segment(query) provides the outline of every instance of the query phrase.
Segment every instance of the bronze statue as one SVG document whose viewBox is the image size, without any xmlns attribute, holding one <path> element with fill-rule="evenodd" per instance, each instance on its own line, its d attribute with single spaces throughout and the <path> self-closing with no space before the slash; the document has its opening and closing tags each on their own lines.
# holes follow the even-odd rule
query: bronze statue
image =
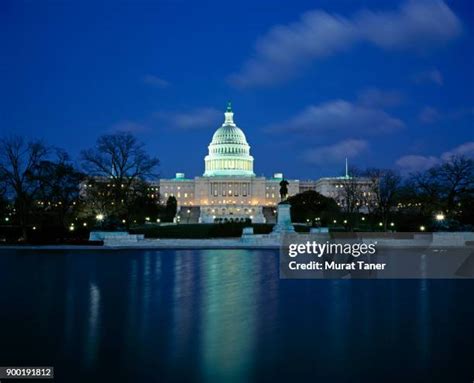
<svg viewBox="0 0 474 383">
<path fill-rule="evenodd" d="M 286 180 L 284 179 L 279 183 L 280 187 L 280 193 L 281 201 L 285 201 L 287 199 L 288 193 L 288 188 L 289 182 Z"/>
</svg>

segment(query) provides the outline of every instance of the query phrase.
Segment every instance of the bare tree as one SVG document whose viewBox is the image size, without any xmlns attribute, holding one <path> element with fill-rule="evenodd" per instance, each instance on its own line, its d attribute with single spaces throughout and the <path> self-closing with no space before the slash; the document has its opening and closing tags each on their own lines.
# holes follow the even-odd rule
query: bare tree
<svg viewBox="0 0 474 383">
<path fill-rule="evenodd" d="M 148 177 L 156 176 L 155 171 L 160 161 L 155 157 L 148 156 L 144 148 L 144 144 L 137 141 L 135 137 L 129 133 L 120 133 L 101 136 L 98 140 L 95 148 L 83 151 L 81 155 L 84 169 L 92 178 L 90 185 L 95 185 L 100 189 L 98 193 L 108 198 L 114 210 L 108 212 L 116 218 L 125 219 L 128 228 L 132 209 L 136 199 L 142 197 L 143 184 Z"/>
<path fill-rule="evenodd" d="M 3 221 L 4 217 L 6 222 L 10 219 L 7 217 L 8 213 L 8 201 L 6 195 L 6 184 L 5 186 L 3 182 L 0 182 L 0 216 Z"/>
<path fill-rule="evenodd" d="M 396 207 L 397 202 L 397 196 L 400 190 L 401 184 L 401 176 L 392 170 L 388 169 L 377 169 L 373 168 L 366 171 L 367 178 L 371 180 L 370 187 L 374 197 L 370 199 L 369 205 L 373 205 L 373 212 L 379 215 L 382 220 L 384 229 L 386 232 L 389 217 L 392 210 Z"/>
<path fill-rule="evenodd" d="M 39 184 L 36 173 L 39 164 L 47 157 L 49 150 L 41 141 L 34 141 L 26 142 L 22 137 L 14 137 L 4 138 L 0 140 L 0 178 L 6 189 L 8 194 L 14 199 L 17 212 L 18 221 L 22 231 L 23 240 L 27 239 L 27 230 L 30 211 L 34 197 L 39 188 Z"/>
<path fill-rule="evenodd" d="M 342 188 L 342 192 L 341 196 L 343 200 L 343 211 L 348 214 L 352 214 L 359 211 L 361 203 L 363 200 L 363 188 L 360 179 L 361 173 L 358 169 L 353 167 L 349 171 L 348 176 L 341 181 Z"/>
<path fill-rule="evenodd" d="M 474 160 L 461 156 L 454 156 L 441 165 L 436 169 L 437 177 L 444 191 L 445 205 L 447 212 L 451 212 L 455 209 L 458 202 L 463 195 L 468 194 L 472 195 L 474 191 Z"/>
<path fill-rule="evenodd" d="M 474 161 L 465 157 L 459 156 L 454 156 L 442 164 L 431 168 L 424 172 L 419 172 L 412 175 L 409 180 L 413 193 L 421 205 L 420 211 L 427 216 L 435 211 L 443 211 L 452 215 L 456 215 L 460 201 L 468 198 L 472 198 L 474 191 Z"/>
<path fill-rule="evenodd" d="M 71 162 L 67 153 L 58 150 L 58 159 L 55 161 L 41 161 L 38 165 L 36 172 L 36 176 L 39 182 L 38 201 L 46 212 L 53 213 L 57 218 L 59 224 L 65 229 L 67 217 L 71 215 L 78 202 L 81 182 L 85 179 L 85 175 L 77 170 Z"/>
</svg>

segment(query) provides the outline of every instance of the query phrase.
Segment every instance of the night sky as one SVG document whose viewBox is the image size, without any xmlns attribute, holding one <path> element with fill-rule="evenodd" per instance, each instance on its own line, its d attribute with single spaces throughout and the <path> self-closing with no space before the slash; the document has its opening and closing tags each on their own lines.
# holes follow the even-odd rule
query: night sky
<svg viewBox="0 0 474 383">
<path fill-rule="evenodd" d="M 352 165 L 398 168 L 404 173 L 431 166 L 454 154 L 474 155 L 474 54 L 473 50 L 474 4 L 473 0 L 433 1 L 251 1 L 186 2 L 178 1 L 89 3 L 85 2 L 35 1 L 24 2 L 3 0 L 0 4 L 0 134 L 17 134 L 40 139 L 67 150 L 77 159 L 81 150 L 92 146 L 99 135 L 130 130 L 146 143 L 147 150 L 161 159 L 160 173 L 166 178 L 181 170 L 188 176 L 202 175 L 205 157 L 213 132 L 222 122 L 227 101 L 232 101 L 236 122 L 245 132 L 255 159 L 256 175 L 284 172 L 286 177 L 304 179 L 341 174 L 346 155 Z"/>
</svg>

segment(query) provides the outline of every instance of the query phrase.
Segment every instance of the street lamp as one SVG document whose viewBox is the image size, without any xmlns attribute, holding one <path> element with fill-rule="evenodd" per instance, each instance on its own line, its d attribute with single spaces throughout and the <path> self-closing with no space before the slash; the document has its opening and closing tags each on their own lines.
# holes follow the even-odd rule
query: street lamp
<svg viewBox="0 0 474 383">
<path fill-rule="evenodd" d="M 435 215 L 435 219 L 439 222 L 439 221 L 443 221 L 445 219 L 445 215 L 443 213 L 439 213 Z"/>
<path fill-rule="evenodd" d="M 425 226 L 421 225 L 423 226 L 420 226 L 420 231 L 425 231 L 426 230 Z"/>
<path fill-rule="evenodd" d="M 103 228 L 103 222 L 105 217 L 104 216 L 102 213 L 100 213 L 96 215 L 96 219 L 99 223 L 100 228 Z"/>
</svg>

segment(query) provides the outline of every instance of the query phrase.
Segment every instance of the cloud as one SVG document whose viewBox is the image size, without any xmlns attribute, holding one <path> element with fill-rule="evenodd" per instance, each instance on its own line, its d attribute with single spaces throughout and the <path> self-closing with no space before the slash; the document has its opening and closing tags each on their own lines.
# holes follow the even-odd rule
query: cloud
<svg viewBox="0 0 474 383">
<path fill-rule="evenodd" d="M 135 121 L 127 120 L 122 120 L 124 121 L 119 121 L 112 125 L 110 129 L 108 130 L 111 132 L 122 132 L 137 133 L 141 133 L 149 131 L 150 129 L 149 127 L 141 123 Z"/>
<path fill-rule="evenodd" d="M 274 126 L 271 130 L 278 131 L 286 131 L 307 133 L 335 131 L 350 132 L 356 131 L 360 134 L 367 134 L 388 133 L 404 128 L 404 123 L 400 120 L 391 116 L 381 109 L 372 108 L 342 100 L 333 100 L 318 105 L 310 106 L 305 109 L 292 118 L 285 122 Z"/>
<path fill-rule="evenodd" d="M 396 161 L 396 165 L 401 169 L 402 173 L 411 173 L 417 171 L 423 171 L 428 169 L 438 164 L 439 163 L 439 159 L 433 156 L 411 155 L 407 155 L 400 158 Z"/>
<path fill-rule="evenodd" d="M 202 107 L 181 111 L 158 111 L 148 116 L 140 121 L 126 120 L 122 120 L 115 123 L 107 130 L 112 133 L 120 132 L 141 133 L 148 132 L 156 128 L 158 129 L 163 127 L 171 129 L 184 130 L 190 130 L 210 127 L 214 129 L 219 123 L 223 122 L 224 117 L 223 112 L 211 107 Z"/>
<path fill-rule="evenodd" d="M 418 120 L 422 123 L 426 124 L 430 124 L 436 122 L 440 120 L 449 121 L 449 120 L 454 121 L 461 120 L 465 118 L 469 118 L 471 122 L 474 115 L 474 107 L 463 107 L 448 111 L 443 111 L 441 114 L 436 108 L 428 106 L 424 106 L 420 111 L 418 115 Z"/>
<path fill-rule="evenodd" d="M 449 41 L 458 35 L 461 30 L 461 22 L 446 4 L 440 0 L 414 0 L 406 2 L 399 10 L 390 12 L 381 12 L 363 11 L 356 18 L 355 22 L 358 27 L 358 31 L 364 36 L 367 41 L 371 42 L 380 47 L 388 49 L 393 48 L 401 48 L 418 49 Z"/>
<path fill-rule="evenodd" d="M 223 113 L 215 108 L 205 107 L 188 110 L 183 112 L 156 112 L 154 117 L 161 121 L 170 128 L 182 130 L 190 130 L 208 127 L 214 127 L 221 121 L 223 121 Z"/>
<path fill-rule="evenodd" d="M 348 139 L 335 144 L 308 150 L 304 152 L 302 157 L 306 162 L 314 164 L 321 164 L 341 162 L 346 158 L 353 158 L 357 156 L 368 149 L 368 144 L 366 140 L 352 139 Z"/>
<path fill-rule="evenodd" d="M 443 153 L 438 157 L 434 156 L 412 155 L 406 155 L 400 158 L 396 161 L 396 165 L 401 169 L 402 173 L 408 174 L 413 172 L 426 170 L 443 162 L 450 160 L 452 156 L 464 156 L 474 158 L 474 140 L 460 145 L 450 150 Z"/>
<path fill-rule="evenodd" d="M 313 11 L 304 14 L 298 22 L 285 26 L 277 26 L 273 28 L 264 36 L 257 41 L 254 56 L 244 64 L 240 72 L 230 76 L 229 80 L 234 86 L 243 87 L 266 85 L 284 81 L 291 77 L 296 71 L 316 58 L 320 58 L 334 54 L 347 48 L 356 40 L 354 27 L 348 20 L 319 11 Z"/>
<path fill-rule="evenodd" d="M 256 41 L 253 56 L 244 63 L 240 71 L 231 75 L 228 80 L 235 86 L 240 87 L 265 86 L 286 81 L 312 62 L 344 51 L 359 43 L 367 42 L 383 49 L 393 50 L 407 49 L 422 50 L 452 40 L 461 32 L 461 22 L 446 4 L 440 0 L 427 1 L 423 0 L 405 2 L 398 10 L 373 12 L 369 10 L 362 11 L 348 18 L 318 10 L 309 11 L 303 14 L 298 21 L 287 25 L 276 25 Z"/>
<path fill-rule="evenodd" d="M 403 98 L 402 94 L 398 91 L 390 90 L 383 90 L 376 88 L 368 88 L 360 92 L 359 91 L 357 102 L 361 105 L 368 107 L 382 108 L 387 107 L 394 107 L 400 105 L 402 102 Z"/>
<path fill-rule="evenodd" d="M 442 160 L 447 161 L 452 157 L 455 156 L 464 156 L 474 158 L 474 141 L 470 141 L 472 142 L 467 142 L 442 154 L 441 157 Z"/>
<path fill-rule="evenodd" d="M 471 119 L 474 117 L 474 107 L 460 107 L 446 114 L 447 118 L 454 120 L 458 120 L 467 117 Z"/>
<path fill-rule="evenodd" d="M 433 69 L 425 71 L 424 71 L 417 73 L 413 76 L 413 81 L 418 84 L 428 83 L 432 83 L 438 85 L 438 86 L 442 86 L 444 81 L 442 74 L 438 69 Z"/>
<path fill-rule="evenodd" d="M 165 88 L 169 86 L 169 82 L 161 78 L 154 75 L 148 74 L 144 76 L 143 76 L 142 80 L 145 84 L 153 86 L 159 88 Z"/>
<path fill-rule="evenodd" d="M 435 108 L 427 106 L 425 106 L 420 112 L 418 116 L 419 121 L 424 124 L 430 124 L 435 122 L 440 118 L 440 114 L 439 113 Z"/>
</svg>

